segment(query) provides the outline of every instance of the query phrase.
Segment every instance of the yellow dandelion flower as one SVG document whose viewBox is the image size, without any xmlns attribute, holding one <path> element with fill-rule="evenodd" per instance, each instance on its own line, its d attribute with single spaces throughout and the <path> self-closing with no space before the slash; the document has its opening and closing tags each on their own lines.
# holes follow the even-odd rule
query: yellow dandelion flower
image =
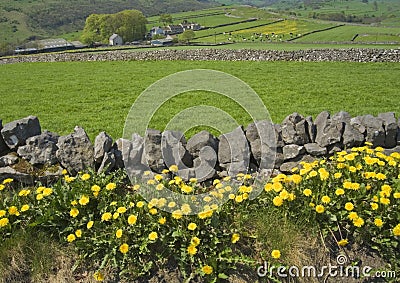
<svg viewBox="0 0 400 283">
<path fill-rule="evenodd" d="M 161 173 L 164 174 L 168 174 L 170 171 L 167 169 L 163 169 Z"/>
<path fill-rule="evenodd" d="M 154 176 L 154 179 L 159 182 L 162 180 L 163 180 L 163 176 L 159 174 L 158 174 Z"/>
<path fill-rule="evenodd" d="M 272 187 L 275 192 L 279 192 L 283 189 L 283 185 L 279 182 L 274 182 L 272 185 Z"/>
<path fill-rule="evenodd" d="M 0 227 L 4 227 L 8 225 L 9 223 L 9 219 L 7 218 L 1 218 L 0 221 Z"/>
<path fill-rule="evenodd" d="M 76 240 L 76 236 L 73 234 L 69 234 L 67 237 L 67 241 L 71 243 L 72 242 Z"/>
<path fill-rule="evenodd" d="M 17 207 L 15 206 L 11 206 L 10 208 L 9 206 L 8 212 L 10 215 L 14 215 L 19 216 L 19 212 Z"/>
<path fill-rule="evenodd" d="M 195 178 L 191 178 L 190 177 L 189 182 L 194 184 L 197 183 L 197 179 Z"/>
<path fill-rule="evenodd" d="M 334 174 L 334 178 L 336 179 L 340 179 L 342 177 L 342 173 L 338 172 Z"/>
<path fill-rule="evenodd" d="M 211 266 L 207 265 L 206 265 L 202 267 L 202 272 L 207 275 L 209 275 L 213 273 L 213 268 Z"/>
<path fill-rule="evenodd" d="M 24 205 L 22 205 L 21 210 L 20 208 L 21 212 L 25 212 L 25 211 L 29 210 L 30 206 L 26 204 Z"/>
<path fill-rule="evenodd" d="M 338 245 L 342 247 L 346 246 L 348 244 L 348 240 L 347 239 L 343 239 L 339 241 L 338 240 Z"/>
<path fill-rule="evenodd" d="M 244 200 L 242 195 L 237 195 L 239 196 L 235 196 L 235 202 L 240 203 L 244 201 L 242 200 Z"/>
<path fill-rule="evenodd" d="M 182 218 L 183 214 L 181 210 L 176 210 L 172 212 L 172 216 L 174 219 L 178 219 L 177 220 Z"/>
<path fill-rule="evenodd" d="M 14 181 L 13 180 L 12 178 L 8 178 L 4 180 L 3 180 L 2 184 L 5 185 Z"/>
<path fill-rule="evenodd" d="M 77 237 L 79 238 L 82 237 L 82 231 L 79 229 L 75 231 L 76 238 Z"/>
<path fill-rule="evenodd" d="M 278 250 L 273 250 L 271 253 L 272 258 L 277 259 L 279 259 L 281 256 L 281 252 Z"/>
<path fill-rule="evenodd" d="M 104 213 L 103 212 L 101 219 L 103 221 L 110 221 L 112 218 L 112 214 L 108 212 Z"/>
<path fill-rule="evenodd" d="M 353 203 L 349 202 L 348 201 L 345 205 L 345 208 L 347 211 L 351 211 L 355 208 L 354 207 Z"/>
<path fill-rule="evenodd" d="M 400 193 L 398 192 L 397 192 L 393 194 L 393 197 L 396 199 L 400 199 Z"/>
<path fill-rule="evenodd" d="M 188 254 L 193 255 L 195 255 L 197 252 L 197 248 L 193 245 L 189 245 L 187 249 Z"/>
<path fill-rule="evenodd" d="M 68 173 L 69 172 L 65 169 L 62 170 L 62 175 L 67 175 Z"/>
<path fill-rule="evenodd" d="M 90 174 L 86 174 L 88 173 L 84 174 L 81 176 L 81 178 L 84 182 L 85 181 L 89 179 L 90 179 L 91 175 L 90 177 Z"/>
<path fill-rule="evenodd" d="M 364 221 L 361 217 L 357 217 L 357 218 L 353 220 L 353 222 L 354 226 L 359 227 L 363 226 L 364 225 Z"/>
<path fill-rule="evenodd" d="M 344 195 L 345 191 L 343 189 L 339 188 L 337 189 L 336 189 L 335 193 L 337 196 Z"/>
<path fill-rule="evenodd" d="M 378 173 L 378 175 L 377 173 L 375 178 L 379 180 L 385 180 L 386 179 L 386 175 L 382 173 Z"/>
<path fill-rule="evenodd" d="M 113 214 L 113 218 L 114 220 L 118 218 L 120 215 L 118 212 L 116 212 Z"/>
<path fill-rule="evenodd" d="M 286 189 L 284 189 L 279 193 L 279 197 L 283 199 L 284 200 L 288 199 L 289 195 L 289 194 Z"/>
<path fill-rule="evenodd" d="M 44 188 L 43 193 L 42 192 L 43 196 L 48 196 L 52 194 L 53 190 L 50 188 Z"/>
<path fill-rule="evenodd" d="M 163 217 L 159 219 L 158 222 L 159 224 L 164 225 L 166 223 L 166 219 L 167 218 Z"/>
<path fill-rule="evenodd" d="M 188 204 L 183 204 L 181 207 L 181 212 L 185 215 L 186 215 L 190 214 L 192 210 L 191 209 L 190 205 Z"/>
<path fill-rule="evenodd" d="M 373 202 L 371 202 L 370 205 L 372 210 L 377 210 L 379 206 L 377 203 Z"/>
<path fill-rule="evenodd" d="M 178 166 L 176 165 L 172 165 L 169 167 L 169 171 L 174 172 L 178 172 Z"/>
<path fill-rule="evenodd" d="M 318 213 L 322 213 L 326 210 L 325 209 L 323 205 L 318 205 L 315 207 L 315 211 Z"/>
<path fill-rule="evenodd" d="M 189 223 L 188 228 L 187 226 L 188 230 L 194 231 L 197 227 L 197 225 L 196 224 L 192 222 L 193 223 Z"/>
<path fill-rule="evenodd" d="M 350 220 L 354 220 L 358 218 L 358 214 L 355 212 L 350 212 L 348 216 L 348 217 Z"/>
<path fill-rule="evenodd" d="M 193 188 L 192 187 L 185 184 L 184 184 L 181 189 L 181 191 L 187 194 L 191 193 L 193 190 Z"/>
<path fill-rule="evenodd" d="M 383 222 L 380 218 L 375 218 L 374 220 L 374 224 L 378 227 L 382 227 L 384 223 Z"/>
<path fill-rule="evenodd" d="M 273 203 L 274 205 L 279 207 L 280 206 L 283 204 L 283 200 L 280 196 L 276 196 L 273 200 Z"/>
<path fill-rule="evenodd" d="M 89 202 L 89 197 L 85 195 L 82 195 L 80 199 L 79 200 L 79 204 L 83 206 L 87 205 Z"/>
<path fill-rule="evenodd" d="M 118 213 L 122 214 L 126 212 L 127 211 L 126 207 L 119 207 L 117 210 Z"/>
<path fill-rule="evenodd" d="M 135 215 L 129 215 L 128 219 L 128 223 L 129 225 L 133 225 L 136 224 L 137 220 L 137 216 Z"/>
<path fill-rule="evenodd" d="M 164 189 L 166 187 L 161 183 L 156 186 L 156 190 L 160 191 Z"/>
<path fill-rule="evenodd" d="M 157 232 L 151 232 L 148 237 L 149 239 L 149 240 L 153 241 L 157 239 L 158 237 L 158 236 Z"/>
<path fill-rule="evenodd" d="M 4 210 L 0 210 L 0 217 L 2 217 L 6 215 L 6 211 Z"/>
<path fill-rule="evenodd" d="M 155 208 L 151 208 L 149 211 L 150 214 L 153 215 L 157 214 L 158 210 Z"/>
<path fill-rule="evenodd" d="M 136 206 L 139 208 L 142 208 L 143 207 L 145 203 L 142 201 L 138 201 L 140 202 L 137 202 Z"/>
<path fill-rule="evenodd" d="M 197 237 L 192 237 L 191 242 L 192 245 L 197 246 L 200 244 L 201 240 Z"/>
<path fill-rule="evenodd" d="M 235 244 L 235 243 L 239 241 L 240 237 L 240 235 L 236 233 L 235 233 L 232 235 L 231 242 Z"/>
<path fill-rule="evenodd" d="M 94 279 L 97 281 L 104 281 L 104 276 L 101 272 L 97 271 L 93 274 Z"/>
<path fill-rule="evenodd" d="M 155 185 L 155 180 L 151 179 L 152 180 L 148 180 L 147 183 L 149 185 Z"/>
<path fill-rule="evenodd" d="M 88 228 L 86 229 L 91 229 L 93 227 L 94 223 L 94 221 L 89 221 L 86 226 Z"/>
<path fill-rule="evenodd" d="M 91 188 L 92 191 L 95 192 L 99 192 L 101 190 L 100 186 L 96 185 L 93 185 Z"/>
<path fill-rule="evenodd" d="M 311 196 L 312 195 L 312 191 L 309 189 L 305 189 L 304 191 L 303 189 L 303 194 L 306 196 Z"/>
<path fill-rule="evenodd" d="M 124 254 L 126 254 L 129 250 L 129 245 L 125 243 L 123 244 L 119 247 L 120 252 Z"/>
<path fill-rule="evenodd" d="M 116 184 L 114 183 L 110 183 L 106 185 L 106 190 L 114 190 L 116 188 Z"/>
<path fill-rule="evenodd" d="M 80 211 L 76 208 L 72 208 L 70 211 L 70 216 L 74 218 L 78 216 L 79 212 Z"/>
<path fill-rule="evenodd" d="M 398 224 L 398 225 L 394 227 L 392 231 L 394 236 L 400 236 L 400 224 Z"/>
<path fill-rule="evenodd" d="M 123 233 L 123 230 L 121 229 L 119 229 L 117 230 L 115 236 L 116 234 L 116 238 L 121 238 Z"/>
<path fill-rule="evenodd" d="M 0 184 L 0 191 L 4 190 L 5 186 L 6 185 Z"/>
<path fill-rule="evenodd" d="M 389 205 L 390 203 L 390 199 L 388 198 L 381 197 L 380 199 L 380 203 L 384 205 Z"/>
<path fill-rule="evenodd" d="M 328 196 L 324 196 L 321 198 L 321 202 L 325 204 L 329 204 L 331 200 L 332 199 Z"/>
</svg>

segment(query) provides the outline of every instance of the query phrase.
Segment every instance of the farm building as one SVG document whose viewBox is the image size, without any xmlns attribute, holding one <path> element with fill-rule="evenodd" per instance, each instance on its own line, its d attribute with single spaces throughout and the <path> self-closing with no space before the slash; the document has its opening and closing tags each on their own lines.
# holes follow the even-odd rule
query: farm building
<svg viewBox="0 0 400 283">
<path fill-rule="evenodd" d="M 183 25 L 169 25 L 166 27 L 165 34 L 166 34 L 170 35 L 183 33 L 184 29 L 182 26 Z"/>
<path fill-rule="evenodd" d="M 168 38 L 162 39 L 152 40 L 151 43 L 152 46 L 169 46 L 173 44 L 173 40 L 172 37 L 168 36 L 166 37 Z"/>
<path fill-rule="evenodd" d="M 114 35 L 110 36 L 109 41 L 109 45 L 114 46 L 123 45 L 123 41 L 122 37 L 117 34 L 112 34 Z"/>
<path fill-rule="evenodd" d="M 153 27 L 150 31 L 151 38 L 152 38 L 157 35 L 164 35 L 165 33 L 165 31 L 160 27 Z"/>
</svg>

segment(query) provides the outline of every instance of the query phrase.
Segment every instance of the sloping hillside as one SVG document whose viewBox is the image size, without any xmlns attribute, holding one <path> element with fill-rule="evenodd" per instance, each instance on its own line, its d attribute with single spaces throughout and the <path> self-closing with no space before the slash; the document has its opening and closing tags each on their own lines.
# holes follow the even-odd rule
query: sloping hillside
<svg viewBox="0 0 400 283">
<path fill-rule="evenodd" d="M 127 9 L 137 9 L 143 12 L 146 16 L 155 15 L 162 13 L 170 13 L 202 9 L 212 6 L 213 1 L 205 0 L 67 0 L 8 0 L 6 1 L 0 1 L 0 43 L 9 42 L 15 43 L 21 41 L 34 37 L 48 36 L 77 30 L 83 28 L 86 17 L 93 13 L 113 13 Z"/>
</svg>

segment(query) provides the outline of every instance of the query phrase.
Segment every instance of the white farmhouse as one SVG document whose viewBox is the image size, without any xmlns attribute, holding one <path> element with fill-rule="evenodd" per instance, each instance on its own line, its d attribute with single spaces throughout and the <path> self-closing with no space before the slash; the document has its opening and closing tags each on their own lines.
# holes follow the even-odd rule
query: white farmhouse
<svg viewBox="0 0 400 283">
<path fill-rule="evenodd" d="M 113 34 L 109 39 L 109 45 L 114 46 L 123 45 L 123 41 L 122 37 L 117 34 Z"/>
</svg>

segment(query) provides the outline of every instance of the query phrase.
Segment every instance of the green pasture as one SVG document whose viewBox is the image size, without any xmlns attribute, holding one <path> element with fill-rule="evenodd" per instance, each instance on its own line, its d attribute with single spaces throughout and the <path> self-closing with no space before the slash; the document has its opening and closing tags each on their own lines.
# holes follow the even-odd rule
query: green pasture
<svg viewBox="0 0 400 283">
<path fill-rule="evenodd" d="M 395 41 L 400 42 L 400 29 L 394 28 L 376 27 L 356 25 L 347 25 L 339 27 L 333 29 L 312 34 L 307 35 L 294 41 L 299 42 L 348 42 L 357 34 L 361 35 L 354 41 L 377 42 L 382 42 Z M 371 35 L 365 40 L 361 39 L 366 35 Z"/>
<path fill-rule="evenodd" d="M 0 93 L 2 93 L 2 108 L 1 117 L 3 124 L 29 115 L 35 115 L 39 117 L 43 128 L 62 134 L 70 133 L 76 125 L 84 126 L 92 139 L 103 129 L 115 138 L 121 137 L 125 118 L 138 95 L 153 83 L 166 76 L 180 71 L 194 69 L 213 69 L 229 73 L 241 79 L 252 87 L 262 99 L 269 111 L 273 121 L 280 122 L 288 115 L 294 112 L 315 116 L 324 109 L 333 112 L 345 110 L 353 115 L 368 114 L 376 114 L 387 111 L 395 111 L 399 116 L 400 108 L 398 103 L 400 84 L 398 78 L 400 74 L 400 66 L 396 63 L 311 63 L 289 62 L 219 62 L 157 61 L 141 62 L 132 61 L 128 62 L 96 62 L 40 63 L 5 65 L 0 66 Z M 233 116 L 240 124 L 247 125 L 251 120 L 237 104 L 217 94 L 204 92 L 189 92 L 178 96 L 164 104 L 157 112 L 148 126 L 162 130 L 168 121 L 182 110 L 195 105 L 204 104 L 220 108 Z"/>
<path fill-rule="evenodd" d="M 250 28 L 225 34 L 203 38 L 200 39 L 200 41 L 205 42 L 238 42 L 249 41 L 260 42 L 264 41 L 275 42 L 288 40 L 294 37 L 300 36 L 302 34 L 317 30 L 328 28 L 334 26 L 334 24 L 326 23 L 322 23 L 315 21 L 289 20 L 279 22 L 268 25 L 257 27 L 250 27 Z M 269 35 L 269 38 L 265 37 L 265 35 Z M 259 36 L 260 33 L 263 36 Z"/>
</svg>

